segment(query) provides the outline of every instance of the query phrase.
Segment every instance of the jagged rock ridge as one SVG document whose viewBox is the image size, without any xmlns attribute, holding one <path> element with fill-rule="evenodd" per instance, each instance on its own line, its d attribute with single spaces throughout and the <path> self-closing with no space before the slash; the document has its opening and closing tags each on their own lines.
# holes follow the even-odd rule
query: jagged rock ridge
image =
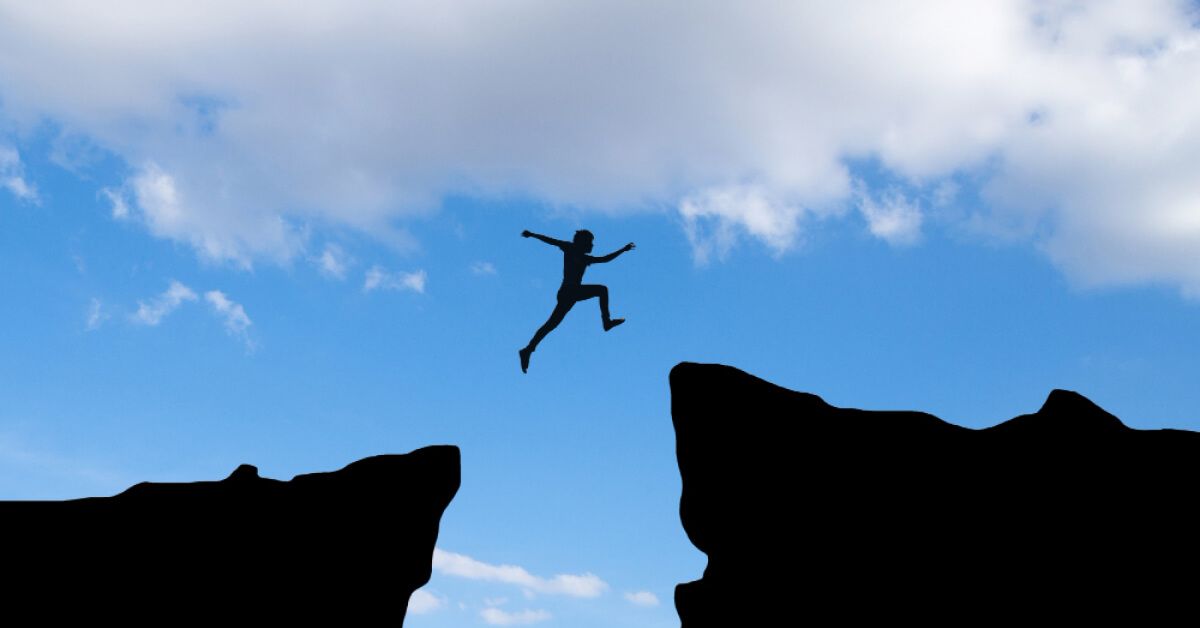
<svg viewBox="0 0 1200 628">
<path fill-rule="evenodd" d="M 402 625 L 410 594 L 429 580 L 440 518 L 460 486 L 460 453 L 455 446 L 434 446 L 406 454 L 371 456 L 333 472 L 300 475 L 287 482 L 262 478 L 253 466 L 241 465 L 225 481 L 139 484 L 114 497 L 54 502 L 8 502 L 0 504 L 0 529 L 5 530 L 6 611 L 28 623 L 113 619 L 139 625 L 172 625 L 201 621 L 222 625 L 379 625 Z"/>
<path fill-rule="evenodd" d="M 1195 589 L 1197 516 L 1194 505 L 1200 458 L 1200 434 L 1174 430 L 1133 430 L 1079 394 L 1055 389 L 1040 410 L 982 430 L 967 429 L 918 412 L 872 412 L 832 407 L 817 396 L 786 390 L 728 366 L 681 363 L 671 371 L 672 410 L 682 480 L 681 519 L 689 538 L 709 559 L 702 579 L 676 587 L 676 605 L 685 628 L 913 620 L 925 623 L 971 625 L 990 619 L 1111 619 L 1136 615 L 1142 621 L 1174 611 L 1189 612 Z"/>
</svg>

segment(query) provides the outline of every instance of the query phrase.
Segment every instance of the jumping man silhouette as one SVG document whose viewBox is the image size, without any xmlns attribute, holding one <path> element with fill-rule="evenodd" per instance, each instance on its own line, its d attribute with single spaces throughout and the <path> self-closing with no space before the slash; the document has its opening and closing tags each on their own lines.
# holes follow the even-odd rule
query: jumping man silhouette
<svg viewBox="0 0 1200 628">
<path fill-rule="evenodd" d="M 519 351 L 522 372 L 527 372 L 530 357 L 544 337 L 560 324 L 575 303 L 594 297 L 599 297 L 599 304 L 604 330 L 607 331 L 625 322 L 623 318 L 612 319 L 609 312 L 607 287 L 602 285 L 581 283 L 586 267 L 595 263 L 605 263 L 613 260 L 623 253 L 634 249 L 635 245 L 631 242 L 620 249 L 602 257 L 594 257 L 589 255 L 593 248 L 594 235 L 588 230 L 576 231 L 572 242 L 566 242 L 524 230 L 521 235 L 527 238 L 532 237 L 561 249 L 564 255 L 563 280 L 557 294 L 557 305 L 547 320 L 536 332 L 527 346 Z"/>
</svg>

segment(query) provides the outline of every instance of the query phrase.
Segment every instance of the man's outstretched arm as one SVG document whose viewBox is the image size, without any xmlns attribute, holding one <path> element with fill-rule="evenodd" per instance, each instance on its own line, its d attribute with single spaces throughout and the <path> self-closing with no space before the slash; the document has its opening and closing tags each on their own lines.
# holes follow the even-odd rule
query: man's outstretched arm
<svg viewBox="0 0 1200 628">
<path fill-rule="evenodd" d="M 521 235 L 526 238 L 532 237 L 554 246 L 562 248 L 569 244 L 566 242 L 552 238 L 526 230 L 524 230 Z"/>
<path fill-rule="evenodd" d="M 613 260 L 623 253 L 635 249 L 635 245 L 631 242 L 620 249 L 604 256 L 598 257 L 589 257 L 589 263 L 605 263 Z"/>
</svg>

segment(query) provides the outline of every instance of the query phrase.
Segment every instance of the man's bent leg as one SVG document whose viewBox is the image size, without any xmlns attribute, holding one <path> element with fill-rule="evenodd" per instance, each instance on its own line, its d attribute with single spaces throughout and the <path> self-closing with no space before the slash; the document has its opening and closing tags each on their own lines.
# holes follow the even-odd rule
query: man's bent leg
<svg viewBox="0 0 1200 628">
<path fill-rule="evenodd" d="M 602 318 L 602 323 L 606 330 L 613 326 L 610 315 L 608 297 L 608 290 L 606 286 L 593 284 L 589 284 L 580 286 L 578 300 L 585 300 L 594 297 L 599 297 L 599 305 Z"/>
</svg>

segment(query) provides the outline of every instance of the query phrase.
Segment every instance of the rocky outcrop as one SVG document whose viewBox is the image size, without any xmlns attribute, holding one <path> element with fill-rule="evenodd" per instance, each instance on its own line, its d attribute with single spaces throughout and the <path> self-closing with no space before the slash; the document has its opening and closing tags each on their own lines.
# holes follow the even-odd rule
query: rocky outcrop
<svg viewBox="0 0 1200 628">
<path fill-rule="evenodd" d="M 461 483 L 458 448 L 438 445 L 403 455 L 381 455 L 359 460 L 338 471 L 300 475 L 287 482 L 260 477 L 254 466 L 242 465 L 223 481 L 188 483 L 141 483 L 114 497 L 57 502 L 9 502 L 0 504 L 0 530 L 4 531 L 5 609 L 12 619 L 19 610 L 25 623 L 114 620 L 141 625 L 179 625 L 196 621 L 224 625 L 401 625 L 410 594 L 428 581 L 441 516 Z"/>
<path fill-rule="evenodd" d="M 919 412 L 872 412 L 832 407 L 817 396 L 786 390 L 728 366 L 682 363 L 671 371 L 672 410 L 682 482 L 681 519 L 690 540 L 709 557 L 703 579 L 677 586 L 676 603 L 684 628 L 910 621 L 968 626 L 986 621 L 1119 620 L 1137 615 L 1140 624 L 1176 611 L 1190 613 L 1198 578 L 1196 487 L 1200 474 L 1200 434 L 1173 430 L 1133 430 L 1079 394 L 1055 389 L 1040 410 L 982 430 L 967 429 Z"/>
</svg>

